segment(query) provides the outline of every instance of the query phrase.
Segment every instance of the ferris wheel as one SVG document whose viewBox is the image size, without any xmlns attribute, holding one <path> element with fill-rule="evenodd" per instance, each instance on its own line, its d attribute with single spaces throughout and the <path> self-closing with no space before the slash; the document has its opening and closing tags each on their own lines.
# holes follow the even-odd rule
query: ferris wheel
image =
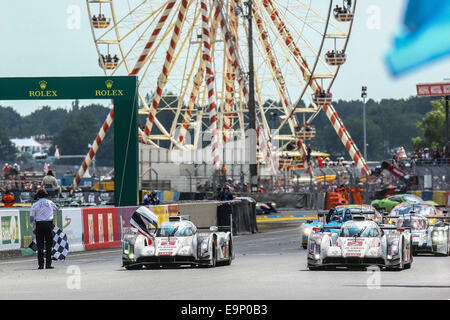
<svg viewBox="0 0 450 320">
<path fill-rule="evenodd" d="M 362 174 L 370 172 L 364 160 L 332 105 L 332 88 L 341 67 L 347 60 L 346 50 L 352 28 L 357 1 L 339 0 L 251 0 L 86 0 L 99 66 L 107 76 L 120 75 L 138 75 L 139 114 L 146 116 L 146 124 L 139 129 L 140 142 L 163 148 L 193 150 L 204 147 L 205 135 L 210 135 L 209 143 L 214 146 L 242 139 L 248 126 L 248 82 L 249 58 L 248 51 L 252 46 L 254 63 L 254 82 L 259 150 L 264 156 L 261 162 L 269 165 L 276 145 L 276 152 L 294 147 L 305 152 L 305 141 L 313 139 L 316 133 L 310 123 L 323 109 Z M 253 25 L 253 40 L 249 46 L 249 18 Z M 106 121 L 110 125 L 114 117 L 110 116 Z M 101 140 L 105 133 L 99 132 Z"/>
</svg>

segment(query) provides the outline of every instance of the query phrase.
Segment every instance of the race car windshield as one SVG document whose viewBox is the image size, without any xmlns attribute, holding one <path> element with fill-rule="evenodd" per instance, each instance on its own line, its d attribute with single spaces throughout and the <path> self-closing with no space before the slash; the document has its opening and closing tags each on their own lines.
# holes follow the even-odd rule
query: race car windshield
<svg viewBox="0 0 450 320">
<path fill-rule="evenodd" d="M 367 228 L 365 227 L 361 228 L 352 227 L 348 228 L 345 228 L 341 229 L 340 237 L 353 237 L 357 236 L 362 237 L 377 237 L 378 235 L 378 230 L 375 228 Z"/>
<path fill-rule="evenodd" d="M 353 214 L 374 215 L 374 211 L 372 210 L 356 208 L 342 208 L 336 210 L 339 215 L 342 216 L 348 209 L 352 215 Z"/>
<path fill-rule="evenodd" d="M 421 215 L 426 216 L 435 215 L 434 210 L 432 206 L 424 205 L 408 205 L 406 206 L 401 206 L 393 210 L 393 214 L 396 215 L 403 215 L 408 214 L 413 211 L 414 212 Z"/>
<path fill-rule="evenodd" d="M 412 229 L 413 230 L 421 230 L 426 229 L 426 221 L 421 219 L 399 219 L 397 222 L 397 226 L 400 227 L 408 227 Z"/>
<path fill-rule="evenodd" d="M 179 228 L 177 227 L 162 227 L 160 228 L 159 228 L 156 234 L 157 237 L 170 237 L 168 236 L 183 237 L 192 236 L 193 232 L 192 228 L 188 227 Z"/>
</svg>

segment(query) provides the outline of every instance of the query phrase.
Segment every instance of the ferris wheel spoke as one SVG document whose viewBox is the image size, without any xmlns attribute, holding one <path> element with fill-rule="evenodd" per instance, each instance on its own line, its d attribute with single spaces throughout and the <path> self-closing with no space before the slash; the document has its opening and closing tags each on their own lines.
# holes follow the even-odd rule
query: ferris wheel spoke
<svg viewBox="0 0 450 320">
<path fill-rule="evenodd" d="M 178 12 L 178 16 L 174 30 L 166 56 L 164 64 L 163 69 L 158 78 L 156 91 L 152 101 L 151 108 L 145 127 L 144 131 L 144 135 L 145 141 L 150 135 L 153 124 L 155 121 L 156 112 L 158 108 L 160 102 L 164 87 L 167 82 L 168 72 L 173 58 L 173 54 L 178 42 L 186 11 L 188 7 L 193 1 L 182 0 L 180 8 Z"/>
</svg>

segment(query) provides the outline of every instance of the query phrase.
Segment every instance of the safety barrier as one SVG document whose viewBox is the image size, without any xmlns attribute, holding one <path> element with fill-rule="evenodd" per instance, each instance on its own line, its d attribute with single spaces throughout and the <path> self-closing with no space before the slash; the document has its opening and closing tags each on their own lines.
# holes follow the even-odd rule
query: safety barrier
<svg viewBox="0 0 450 320">
<path fill-rule="evenodd" d="M 0 211 L 0 226 L 1 230 L 0 235 L 0 250 L 9 252 L 15 250 L 20 250 L 21 245 L 20 222 L 20 213 L 18 209 L 8 209 Z"/>
<path fill-rule="evenodd" d="M 117 217 L 117 207 L 102 207 L 100 208 L 89 208 L 83 209 L 83 218 L 84 244 L 85 250 L 92 250 L 118 247 L 120 246 L 118 222 Z"/>
<path fill-rule="evenodd" d="M 409 192 L 421 198 L 425 201 L 433 201 L 437 203 L 440 206 L 450 207 L 450 191 L 432 190 L 416 190 Z"/>
<path fill-rule="evenodd" d="M 230 217 L 232 217 L 233 224 L 232 229 L 234 235 L 252 233 L 258 232 L 256 220 L 256 209 L 255 207 L 256 203 L 252 201 L 242 200 L 235 200 L 224 202 L 219 204 L 217 208 L 217 224 L 219 225 L 230 226 Z"/>
<path fill-rule="evenodd" d="M 138 206 L 128 207 L 92 207 L 86 208 L 74 207 L 62 208 L 55 214 L 54 222 L 67 236 L 71 252 L 120 247 L 123 235 L 130 226 L 129 221 Z M 28 247 L 34 237 L 33 231 L 30 221 L 30 208 L 6 208 L 0 210 L 0 258 L 8 256 L 27 256 L 37 254 Z M 147 206 L 158 215 L 160 223 L 168 220 L 171 215 L 189 215 L 194 223 L 200 226 L 207 226 L 209 222 L 215 222 L 208 225 L 217 225 L 218 205 L 224 202 L 204 201 L 200 202 Z M 244 225 L 250 225 L 253 231 L 257 222 L 254 208 L 251 216 L 251 209 L 245 209 L 244 206 L 249 204 L 241 204 L 242 208 L 234 208 L 234 215 L 238 221 L 246 221 Z"/>
</svg>

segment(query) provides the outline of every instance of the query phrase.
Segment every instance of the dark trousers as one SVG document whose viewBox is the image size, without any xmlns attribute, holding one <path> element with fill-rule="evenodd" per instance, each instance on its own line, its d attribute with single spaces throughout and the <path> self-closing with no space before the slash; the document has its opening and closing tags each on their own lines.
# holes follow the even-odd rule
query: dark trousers
<svg viewBox="0 0 450 320">
<path fill-rule="evenodd" d="M 53 221 L 36 221 L 36 238 L 38 253 L 38 265 L 44 267 L 44 247 L 46 252 L 45 257 L 47 267 L 51 266 L 52 261 L 51 256 L 52 247 L 53 241 L 52 231 L 54 227 Z"/>
</svg>

